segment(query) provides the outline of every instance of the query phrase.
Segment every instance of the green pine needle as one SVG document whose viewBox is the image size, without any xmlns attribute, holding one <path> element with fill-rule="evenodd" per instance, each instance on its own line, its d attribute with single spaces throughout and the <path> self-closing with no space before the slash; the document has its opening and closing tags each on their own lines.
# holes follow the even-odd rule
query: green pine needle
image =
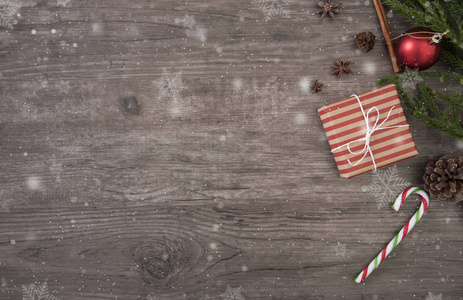
<svg viewBox="0 0 463 300">
<path fill-rule="evenodd" d="M 453 138 L 458 140 L 463 141 L 463 127 L 459 117 L 459 113 L 463 112 L 463 97 L 458 91 L 452 91 L 450 95 L 432 89 L 424 81 L 418 83 L 418 89 L 420 93 L 420 98 L 418 96 L 411 98 L 405 90 L 403 86 L 401 74 L 389 75 L 377 81 L 379 85 L 386 83 L 395 84 L 399 95 L 405 106 L 409 108 L 412 115 L 420 121 L 431 127 L 444 132 Z M 422 72 L 418 75 L 422 76 L 426 72 Z M 448 108 L 442 109 L 444 105 Z"/>
<path fill-rule="evenodd" d="M 451 1 L 444 4 L 442 0 L 406 0 L 402 1 L 396 0 L 383 0 L 382 2 L 390 8 L 395 13 L 397 13 L 403 16 L 412 23 L 414 27 L 425 27 L 435 32 L 444 33 L 447 29 L 451 31 L 446 36 L 443 43 L 449 43 L 463 51 L 463 1 Z"/>
<path fill-rule="evenodd" d="M 432 89 L 422 78 L 434 78 L 442 82 L 453 81 L 463 86 L 463 59 L 461 55 L 463 48 L 463 1 L 455 1 L 445 2 L 441 0 L 382 0 L 393 12 L 401 15 L 411 22 L 414 27 L 425 27 L 434 32 L 444 33 L 447 29 L 451 31 L 442 39 L 443 50 L 440 59 L 450 64 L 455 71 L 411 72 L 406 71 L 402 74 L 389 75 L 379 80 L 378 84 L 390 83 L 396 85 L 399 96 L 414 117 L 431 127 L 444 132 L 453 138 L 463 141 L 463 128 L 460 116 L 463 112 L 463 97 L 460 92 L 455 90 L 448 93 Z M 420 95 L 411 98 L 404 89 L 404 83 L 419 79 L 417 86 Z"/>
</svg>

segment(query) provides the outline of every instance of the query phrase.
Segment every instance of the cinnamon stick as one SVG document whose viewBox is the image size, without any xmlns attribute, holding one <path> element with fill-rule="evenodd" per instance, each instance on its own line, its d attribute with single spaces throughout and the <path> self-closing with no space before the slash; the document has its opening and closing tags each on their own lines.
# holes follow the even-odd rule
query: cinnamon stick
<svg viewBox="0 0 463 300">
<path fill-rule="evenodd" d="M 392 39 L 390 30 L 386 15 L 381 0 L 373 0 L 377 14 L 379 19 L 383 34 L 388 50 L 391 60 L 394 72 L 398 72 L 400 71 L 400 67 L 398 65 L 394 50 L 393 44 L 392 43 Z"/>
</svg>

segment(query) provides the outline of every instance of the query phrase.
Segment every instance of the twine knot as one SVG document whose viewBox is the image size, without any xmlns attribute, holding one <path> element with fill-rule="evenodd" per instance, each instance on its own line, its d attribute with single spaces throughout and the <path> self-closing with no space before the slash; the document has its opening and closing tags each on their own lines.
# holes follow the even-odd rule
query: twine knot
<svg viewBox="0 0 463 300">
<path fill-rule="evenodd" d="M 410 125 L 399 125 L 386 127 L 382 127 L 389 118 L 391 113 L 395 106 L 392 106 L 387 115 L 381 123 L 379 123 L 380 119 L 380 114 L 379 109 L 375 106 L 371 107 L 366 114 L 359 97 L 355 94 L 350 96 L 355 96 L 358 101 L 361 111 L 365 120 L 366 127 L 366 131 L 365 136 L 359 139 L 354 140 L 344 144 L 332 150 L 331 152 L 334 152 L 344 147 L 346 147 L 349 152 L 354 155 L 363 154 L 362 158 L 359 159 L 356 163 L 352 163 L 350 159 L 346 159 L 351 166 L 355 166 L 364 160 L 369 153 L 374 167 L 374 173 L 377 169 L 377 167 L 372 150 L 370 146 L 371 137 L 375 131 L 380 130 L 396 128 L 403 127 L 407 127 Z M 362 150 L 356 152 L 351 150 L 351 144 L 358 142 L 364 142 L 364 146 Z M 374 125 L 370 128 L 369 118 L 371 112 L 376 112 L 376 117 Z"/>
</svg>

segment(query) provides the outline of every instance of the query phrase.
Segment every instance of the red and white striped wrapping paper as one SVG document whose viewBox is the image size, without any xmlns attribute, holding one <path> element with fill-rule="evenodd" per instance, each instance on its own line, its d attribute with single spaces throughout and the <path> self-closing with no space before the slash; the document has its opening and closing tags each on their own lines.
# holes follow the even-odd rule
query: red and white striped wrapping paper
<svg viewBox="0 0 463 300">
<path fill-rule="evenodd" d="M 358 101 L 355 95 L 351 97 L 323 106 L 318 111 L 332 150 L 348 143 L 364 137 L 367 131 L 366 122 Z M 418 154 L 415 144 L 408 126 L 397 127 L 377 130 L 370 136 L 370 145 L 377 168 L 381 168 L 415 156 Z M 362 93 L 357 95 L 361 101 L 365 114 L 371 107 L 378 107 L 380 114 L 378 124 L 382 122 L 387 116 L 392 107 L 394 107 L 382 128 L 404 125 L 408 124 L 405 117 L 395 86 L 391 84 Z M 333 153 L 341 178 L 351 178 L 374 170 L 374 164 L 369 153 L 356 167 L 349 164 L 348 159 L 354 164 L 362 158 L 364 153 L 355 155 L 350 153 L 345 146 Z M 365 145 L 365 140 L 350 144 L 351 152 L 361 151 Z M 370 129 L 374 126 L 378 113 L 372 112 L 369 117 Z"/>
</svg>

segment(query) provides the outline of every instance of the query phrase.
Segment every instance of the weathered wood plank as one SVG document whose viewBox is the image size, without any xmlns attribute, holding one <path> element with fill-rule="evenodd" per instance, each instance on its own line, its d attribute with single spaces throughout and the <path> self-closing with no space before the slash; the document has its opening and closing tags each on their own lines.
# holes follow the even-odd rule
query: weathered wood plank
<svg viewBox="0 0 463 300">
<path fill-rule="evenodd" d="M 461 213 L 449 213 L 445 207 L 434 207 L 426 217 L 426 221 L 418 224 L 417 229 L 381 267 L 365 286 L 351 284 L 356 271 L 363 267 L 367 258 L 374 256 L 391 236 L 391 229 L 399 229 L 406 216 L 391 218 L 370 206 L 363 211 L 348 209 L 342 211 L 296 202 L 266 205 L 249 203 L 240 205 L 230 201 L 207 205 L 164 205 L 117 208 L 71 207 L 30 207 L 26 209 L 13 209 L 2 218 L 2 252 L 8 259 L 1 264 L 5 281 L 3 291 L 13 299 L 18 298 L 18 284 L 46 280 L 60 298 L 85 299 L 111 298 L 117 296 L 130 299 L 151 295 L 162 298 L 193 298 L 218 297 L 228 286 L 242 286 L 245 298 L 329 298 L 370 293 L 386 298 L 406 298 L 433 285 L 445 284 L 445 294 L 450 297 L 460 296 L 458 279 L 461 257 L 447 257 L 462 246 L 461 240 L 445 246 L 441 240 L 442 233 L 461 218 Z M 337 242 L 349 245 L 343 255 L 337 254 Z M 389 287 L 403 282 L 399 290 Z M 382 225 L 373 227 L 368 225 L 378 222 Z M 453 232 L 461 235 L 461 228 Z M 447 217 L 448 223 L 441 221 Z"/>
<path fill-rule="evenodd" d="M 316 110 L 326 104 L 373 88 L 377 79 L 393 72 L 372 3 L 368 1 L 346 2 L 336 20 L 318 21 L 315 3 L 295 1 L 284 7 L 287 17 L 275 16 L 266 21 L 266 13 L 251 1 L 182 2 L 178 1 L 41 1 L 23 0 L 14 28 L 0 31 L 0 164 L 0 253 L 0 299 L 20 299 L 23 285 L 47 282 L 51 293 L 61 299 L 232 299 L 226 292 L 248 299 L 402 299 L 425 298 L 430 292 L 451 299 L 461 299 L 462 207 L 434 202 L 423 220 L 364 285 L 357 285 L 352 280 L 414 213 L 415 204 L 409 203 L 397 214 L 364 189 L 374 180 L 370 173 L 347 181 L 340 179 Z M 420 156 L 397 164 L 399 178 L 419 187 L 426 162 L 445 153 L 461 153 L 462 145 L 407 116 Z M 361 54 L 352 42 L 356 33 L 369 30 L 379 37 L 374 51 Z M 336 58 L 350 60 L 353 73 L 338 80 L 329 73 Z M 391 20 L 392 35 L 398 35 L 407 25 L 395 15 Z M 322 93 L 312 94 L 309 86 L 316 78 L 324 84 Z"/>
</svg>

